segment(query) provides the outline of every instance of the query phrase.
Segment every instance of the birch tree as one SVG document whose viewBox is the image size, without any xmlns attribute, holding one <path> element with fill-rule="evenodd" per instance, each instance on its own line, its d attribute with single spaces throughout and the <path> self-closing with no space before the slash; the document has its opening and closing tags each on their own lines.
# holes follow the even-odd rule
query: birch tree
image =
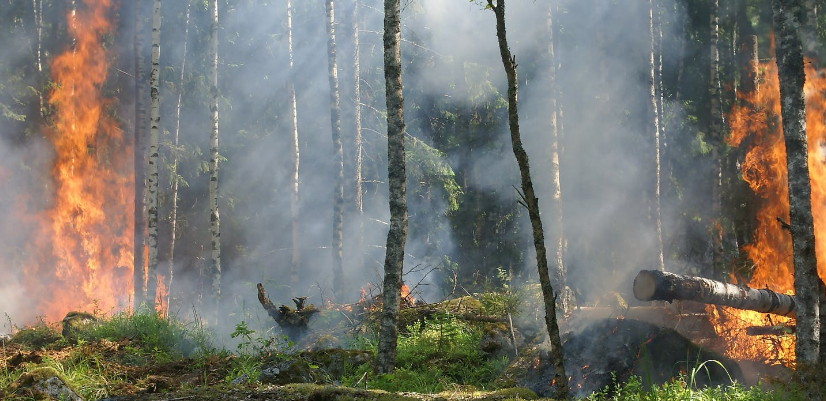
<svg viewBox="0 0 826 401">
<path fill-rule="evenodd" d="M 407 231 L 406 175 L 405 160 L 404 132 L 405 128 L 403 109 L 404 105 L 402 87 L 400 41 L 400 0 L 384 0 L 384 29 L 383 38 L 386 91 L 388 154 L 389 205 L 390 213 L 390 227 L 387 235 L 383 287 L 383 303 L 381 315 L 379 339 L 376 362 L 377 373 L 388 373 L 394 370 L 398 337 L 398 314 L 400 305 L 404 253 Z"/>
<path fill-rule="evenodd" d="M 517 95 L 518 91 L 517 70 L 517 64 L 509 49 L 506 35 L 505 12 L 505 0 L 487 0 L 487 7 L 494 12 L 496 19 L 496 31 L 502 63 L 507 76 L 508 88 L 507 92 L 508 102 L 508 119 L 513 152 L 520 170 L 523 205 L 528 209 L 532 230 L 539 278 L 544 300 L 545 314 L 545 321 L 551 344 L 551 362 L 554 367 L 554 377 L 553 382 L 558 394 L 561 398 L 568 399 L 568 378 L 564 370 L 562 346 L 556 314 L 555 302 L 556 298 L 553 287 L 550 283 L 546 249 L 538 199 L 535 194 L 530 172 L 528 155 L 522 144 L 519 126 Z"/>
<path fill-rule="evenodd" d="M 292 166 L 290 199 L 291 227 L 291 235 L 292 243 L 291 258 L 290 281 L 295 284 L 298 280 L 298 273 L 300 269 L 300 242 L 298 230 L 299 206 L 298 208 L 299 179 L 299 167 L 300 155 L 297 120 L 297 110 L 296 95 L 294 83 L 293 56 L 292 33 L 292 0 L 286 0 L 287 22 L 288 66 L 287 84 L 289 111 L 289 120 L 291 155 Z"/>
<path fill-rule="evenodd" d="M 805 107 L 803 89 L 805 78 L 801 39 L 800 0 L 776 0 L 772 1 L 776 36 L 776 59 L 780 84 L 782 126 L 786 151 L 789 193 L 790 217 L 789 223 L 793 246 L 794 284 L 795 295 L 798 301 L 796 319 L 796 339 L 795 350 L 798 366 L 813 367 L 822 364 L 820 329 L 822 323 L 819 318 L 820 299 L 824 290 L 822 280 L 818 277 L 811 205 L 811 192 L 808 165 Z"/>
<path fill-rule="evenodd" d="M 175 127 L 173 137 L 172 164 L 171 165 L 171 188 L 170 233 L 169 264 L 167 286 L 167 295 L 166 306 L 170 305 L 171 296 L 174 277 L 174 258 L 177 235 L 176 237 L 178 205 L 178 191 L 180 182 L 180 178 L 178 174 L 180 121 L 183 92 L 187 55 L 187 39 L 189 34 L 190 14 L 191 2 L 187 0 L 185 12 L 185 18 L 184 37 L 182 49 L 182 58 L 179 77 L 176 94 L 177 98 L 175 112 Z"/>
<path fill-rule="evenodd" d="M 553 12 L 554 6 L 549 2 L 547 9 L 547 21 L 546 32 L 548 69 L 546 74 L 548 78 L 549 109 L 548 118 L 551 145 L 550 149 L 552 182 L 551 215 L 553 226 L 549 243 L 554 247 L 554 257 L 552 281 L 552 285 L 561 291 L 560 307 L 563 313 L 567 313 L 572 306 L 572 292 L 567 286 L 567 273 L 563 258 L 564 244 L 564 232 L 561 190 L 559 151 L 559 139 L 556 78 L 556 65 L 554 49 L 554 42 L 555 34 L 553 20 Z"/>
<path fill-rule="evenodd" d="M 134 308 L 137 309 L 145 299 L 146 283 L 144 254 L 146 241 L 145 236 L 146 221 L 145 216 L 145 160 L 144 141 L 145 113 L 144 92 L 142 79 L 143 75 L 143 48 L 141 32 L 143 25 L 141 2 L 135 1 L 133 5 L 134 9 L 134 49 L 135 109 L 134 132 L 134 221 L 133 246 L 133 256 L 134 260 L 133 277 Z"/>
<path fill-rule="evenodd" d="M 653 1 L 649 0 L 649 34 L 650 40 L 648 81 L 650 101 L 649 102 L 649 120 L 646 124 L 648 135 L 653 141 L 654 176 L 651 185 L 653 189 L 651 199 L 648 201 L 652 203 L 650 216 L 653 220 L 657 244 L 655 259 L 655 265 L 660 271 L 664 270 L 664 261 L 662 231 L 661 206 L 661 189 L 660 185 L 661 181 L 660 134 L 660 111 L 658 108 L 657 93 L 657 78 L 655 65 L 656 43 L 654 25 L 654 8 Z"/>
<path fill-rule="evenodd" d="M 328 44 L 328 71 L 330 91 L 330 107 L 332 138 L 334 155 L 335 181 L 333 195 L 333 229 L 332 242 L 334 291 L 339 298 L 344 287 L 343 262 L 342 257 L 344 190 L 344 175 L 343 154 L 341 134 L 340 99 L 336 57 L 334 0 L 326 0 Z"/>
<path fill-rule="evenodd" d="M 218 175 L 219 147 L 218 80 L 218 7 L 217 0 L 210 0 L 211 25 L 209 45 L 210 49 L 211 74 L 210 79 L 210 108 L 212 124 L 210 139 L 209 182 L 210 223 L 211 231 L 211 265 L 212 293 L 215 302 L 216 310 L 221 297 L 221 244 L 220 223 L 218 202 L 219 196 Z"/>
<path fill-rule="evenodd" d="M 364 255 L 363 245 L 364 233 L 363 214 L 362 171 L 363 155 L 361 109 L 360 64 L 360 51 L 359 32 L 361 23 L 360 0 L 354 0 L 352 20 L 353 38 L 353 70 L 354 88 L 353 86 L 354 118 L 355 165 L 353 178 L 354 190 L 354 206 L 358 221 L 357 242 L 356 248 L 357 252 L 356 259 L 356 264 L 359 266 L 363 265 Z"/>
<path fill-rule="evenodd" d="M 161 0 L 153 0 L 151 61 L 150 80 L 150 128 L 149 141 L 147 205 L 148 235 L 147 294 L 146 302 L 153 310 L 156 302 L 158 253 L 158 177 L 159 147 L 160 113 L 159 78 L 161 11 Z"/>
</svg>

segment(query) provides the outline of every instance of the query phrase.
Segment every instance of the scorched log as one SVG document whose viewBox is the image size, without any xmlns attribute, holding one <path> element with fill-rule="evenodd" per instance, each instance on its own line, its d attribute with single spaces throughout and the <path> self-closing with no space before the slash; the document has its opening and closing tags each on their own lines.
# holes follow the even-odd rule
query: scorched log
<svg viewBox="0 0 826 401">
<path fill-rule="evenodd" d="M 793 295 L 782 294 L 766 289 L 756 289 L 741 285 L 731 284 L 699 277 L 677 274 L 655 270 L 642 270 L 634 280 L 633 288 L 635 297 L 639 300 L 644 301 L 663 300 L 661 301 L 688 300 L 702 303 L 720 305 L 741 309 L 781 315 L 791 317 L 795 317 L 796 300 Z"/>
</svg>

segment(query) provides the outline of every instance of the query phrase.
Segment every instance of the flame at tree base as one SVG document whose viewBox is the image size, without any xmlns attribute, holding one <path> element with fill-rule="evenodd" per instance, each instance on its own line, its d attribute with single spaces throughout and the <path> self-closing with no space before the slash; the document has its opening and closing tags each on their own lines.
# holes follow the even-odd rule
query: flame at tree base
<svg viewBox="0 0 826 401">
<path fill-rule="evenodd" d="M 28 248 L 29 262 L 25 267 L 23 283 L 28 293 L 33 295 L 30 313 L 51 320 L 59 320 L 69 311 L 76 309 L 107 312 L 124 307 L 129 300 L 132 287 L 132 237 L 134 221 L 129 211 L 133 208 L 134 178 L 132 166 L 133 150 L 114 120 L 110 108 L 114 103 L 102 94 L 110 62 L 102 37 L 112 31 L 114 10 L 111 0 L 85 0 L 67 15 L 68 29 L 73 42 L 69 49 L 54 59 L 51 69 L 55 86 L 47 101 L 54 108 L 53 127 L 45 135 L 54 146 L 55 160 L 51 172 L 53 197 L 50 208 L 37 216 L 38 228 Z"/>
<path fill-rule="evenodd" d="M 727 144 L 736 147 L 742 146 L 748 149 L 741 166 L 742 176 L 758 198 L 757 227 L 753 235 L 753 243 L 743 246 L 754 266 L 748 286 L 755 288 L 768 288 L 777 292 L 792 294 L 794 290 L 793 271 L 793 252 L 790 232 L 783 228 L 782 222 L 789 222 L 789 202 L 785 145 L 782 130 L 779 85 L 776 63 L 772 60 L 760 64 L 760 89 L 750 93 L 741 93 L 738 105 L 734 107 L 729 117 L 731 133 Z M 785 326 L 794 324 L 794 319 L 723 307 L 707 306 L 708 311 L 718 335 L 725 339 L 725 354 L 733 358 L 793 365 L 795 360 L 795 339 L 793 335 L 748 335 L 745 328 L 757 326 Z M 805 88 L 809 163 L 815 236 L 818 240 L 826 237 L 826 211 L 823 207 L 826 203 L 826 125 L 823 120 L 826 115 L 826 71 L 814 67 L 812 62 L 807 62 Z M 826 277 L 826 243 L 819 240 L 816 244 L 819 276 Z"/>
</svg>

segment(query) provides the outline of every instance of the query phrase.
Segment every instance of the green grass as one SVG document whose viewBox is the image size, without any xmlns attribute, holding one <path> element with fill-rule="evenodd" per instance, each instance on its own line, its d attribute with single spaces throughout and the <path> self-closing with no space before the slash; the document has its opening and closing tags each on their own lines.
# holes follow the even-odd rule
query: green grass
<svg viewBox="0 0 826 401">
<path fill-rule="evenodd" d="M 584 399 L 590 401 L 712 401 L 800 401 L 809 400 L 801 390 L 795 385 L 778 386 L 764 389 L 759 386 L 746 388 L 736 383 L 730 386 L 698 389 L 692 387 L 692 380 L 690 376 L 685 376 L 678 379 L 646 389 L 640 377 L 632 377 L 626 384 L 613 388 L 607 388 Z"/>
<path fill-rule="evenodd" d="M 491 388 L 494 380 L 507 364 L 507 359 L 490 359 L 478 347 L 483 333 L 481 328 L 457 319 L 453 315 L 445 314 L 436 316 L 423 322 L 416 322 L 408 326 L 398 341 L 396 370 L 392 373 L 371 377 L 367 382 L 367 387 L 391 391 L 408 391 L 426 393 L 436 393 L 452 388 L 457 385 L 483 389 Z M 350 383 L 356 381 L 369 368 L 361 367 L 354 376 L 344 382 Z"/>
<path fill-rule="evenodd" d="M 133 358 L 130 363 L 136 365 L 140 365 L 152 362 L 163 363 L 211 350 L 210 334 L 199 322 L 185 323 L 163 317 L 153 311 L 141 310 L 135 312 L 122 312 L 88 325 L 78 333 L 78 338 L 81 344 L 100 340 L 117 341 L 129 339 L 127 354 Z"/>
<path fill-rule="evenodd" d="M 164 318 L 150 311 L 123 312 L 88 324 L 78 329 L 78 345 L 68 349 L 69 343 L 59 335 L 59 326 L 41 322 L 17 332 L 11 342 L 0 347 L 5 358 L 12 353 L 6 348 L 22 345 L 29 351 L 43 350 L 44 358 L 38 363 L 25 363 L 12 369 L 4 365 L 0 370 L 0 398 L 9 395 L 1 393 L 24 374 L 44 368 L 53 368 L 85 399 L 98 399 L 123 393 L 124 389 L 136 390 L 151 372 L 168 362 L 184 361 L 186 372 L 200 372 L 200 380 L 194 386 L 227 384 L 238 378 L 236 382 L 255 383 L 264 360 L 275 358 L 299 358 L 299 354 L 278 353 L 284 340 L 279 338 L 264 338 L 241 321 L 232 336 L 240 341 L 235 352 L 213 347 L 210 333 L 197 322 L 184 322 Z M 404 329 L 398 340 L 396 369 L 392 374 L 374 375 L 370 362 L 344 368 L 341 385 L 394 392 L 413 392 L 445 395 L 450 393 L 452 398 L 473 393 L 477 390 L 497 390 L 493 383 L 508 361 L 489 357 L 478 347 L 484 331 L 483 325 L 460 320 L 449 314 L 441 314 L 422 322 L 413 323 Z M 738 385 L 724 387 L 696 389 L 693 378 L 703 370 L 701 365 L 688 374 L 659 386 L 647 387 L 642 378 L 633 378 L 624 384 L 605 389 L 582 400 L 591 401 L 650 401 L 693 400 L 753 401 L 810 400 L 794 382 L 781 385 L 748 388 Z M 354 337 L 350 347 L 376 352 L 375 337 Z M 519 398 L 507 396 L 495 399 Z"/>
</svg>

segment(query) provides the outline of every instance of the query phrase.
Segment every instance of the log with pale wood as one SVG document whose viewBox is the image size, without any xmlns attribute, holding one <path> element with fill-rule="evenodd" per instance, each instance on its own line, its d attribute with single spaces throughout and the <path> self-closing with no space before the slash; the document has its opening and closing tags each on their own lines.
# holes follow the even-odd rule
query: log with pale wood
<svg viewBox="0 0 826 401">
<path fill-rule="evenodd" d="M 637 299 L 643 301 L 660 301 L 688 300 L 702 303 L 726 306 L 741 309 L 781 315 L 791 317 L 795 317 L 796 298 L 792 295 L 781 294 L 767 289 L 756 289 L 741 285 L 731 284 L 699 277 L 677 274 L 655 270 L 641 270 L 634 281 L 633 288 L 634 294 Z"/>
</svg>

